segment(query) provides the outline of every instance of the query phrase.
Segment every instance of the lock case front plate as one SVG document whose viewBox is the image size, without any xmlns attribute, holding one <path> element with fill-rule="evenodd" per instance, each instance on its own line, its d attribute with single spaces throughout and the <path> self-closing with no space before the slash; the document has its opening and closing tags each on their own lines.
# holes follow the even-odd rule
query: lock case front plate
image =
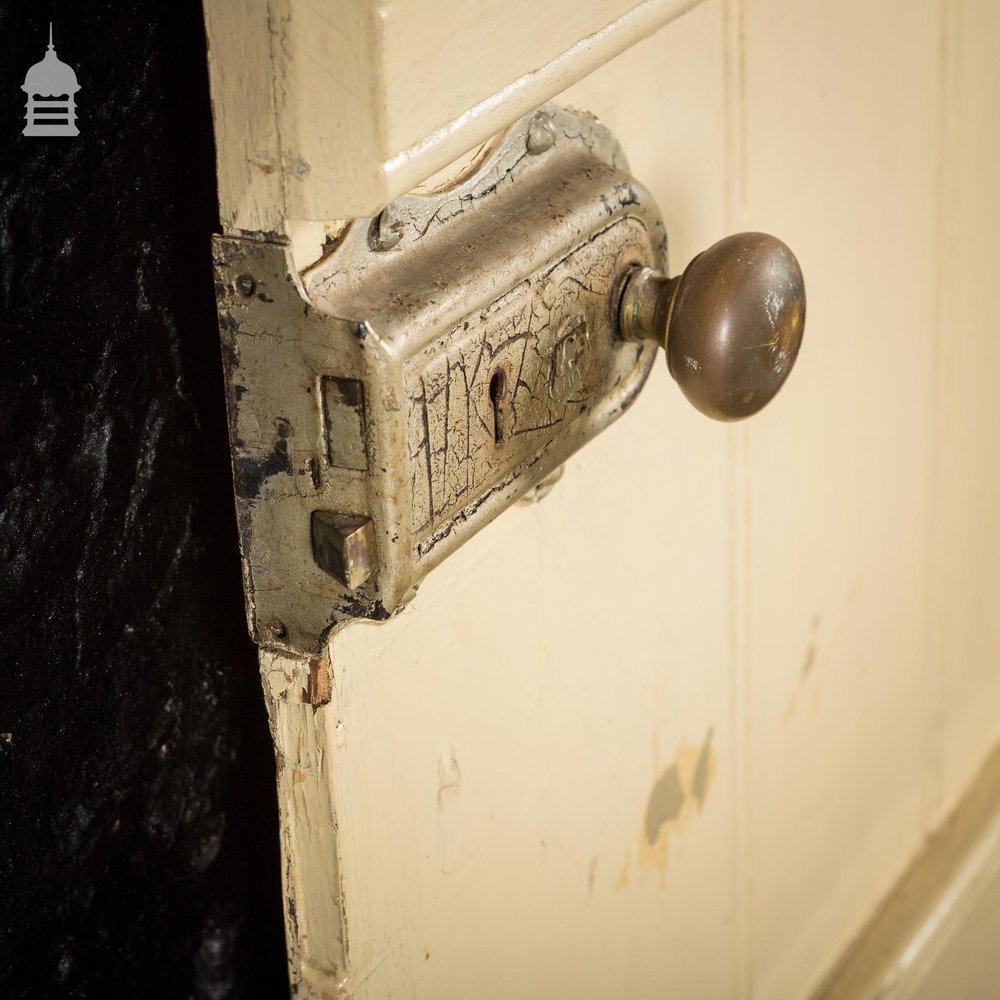
<svg viewBox="0 0 1000 1000">
<path fill-rule="evenodd" d="M 446 189 L 401 197 L 377 219 L 354 220 L 325 256 L 301 275 L 295 271 L 287 244 L 226 236 L 215 238 L 216 279 L 249 630 L 257 642 L 313 655 L 336 626 L 358 618 L 384 620 L 403 605 L 421 579 L 469 537 L 560 467 L 565 460 L 624 411 L 643 385 L 657 352 L 654 343 L 627 343 L 617 334 L 617 306 L 623 284 L 634 266 L 666 269 L 666 235 L 653 198 L 630 175 L 618 144 L 594 119 L 545 106 L 483 150 L 466 173 Z"/>
</svg>

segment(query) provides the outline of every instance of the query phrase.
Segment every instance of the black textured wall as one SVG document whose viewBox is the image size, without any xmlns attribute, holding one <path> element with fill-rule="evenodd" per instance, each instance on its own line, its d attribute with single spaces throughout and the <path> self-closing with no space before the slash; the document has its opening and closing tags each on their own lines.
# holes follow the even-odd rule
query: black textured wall
<svg viewBox="0 0 1000 1000">
<path fill-rule="evenodd" d="M 280 997 L 287 994 L 281 919 L 274 770 L 253 648 L 244 626 L 208 241 L 218 219 L 204 37 L 198 0 L 36 3 L 0 0 L 0 608 L 0 990 L 1 997 Z M 44 54 L 50 17 L 59 56 L 78 72 L 79 138 L 23 138 L 23 73 Z"/>
</svg>

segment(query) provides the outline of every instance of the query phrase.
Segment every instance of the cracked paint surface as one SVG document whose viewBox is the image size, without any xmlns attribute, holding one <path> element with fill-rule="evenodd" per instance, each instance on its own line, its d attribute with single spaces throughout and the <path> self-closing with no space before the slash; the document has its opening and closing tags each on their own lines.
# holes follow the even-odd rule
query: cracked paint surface
<svg viewBox="0 0 1000 1000">
<path fill-rule="evenodd" d="M 467 321 L 409 364 L 405 375 L 409 405 L 408 433 L 413 501 L 412 523 L 415 534 L 425 537 L 451 516 L 492 488 L 502 488 L 506 477 L 528 461 L 536 451 L 557 435 L 554 429 L 584 414 L 614 369 L 607 309 L 621 244 L 595 238 L 550 270 L 520 283 L 471 322 Z M 498 403 L 491 396 L 490 385 L 499 372 L 507 389 Z"/>
</svg>

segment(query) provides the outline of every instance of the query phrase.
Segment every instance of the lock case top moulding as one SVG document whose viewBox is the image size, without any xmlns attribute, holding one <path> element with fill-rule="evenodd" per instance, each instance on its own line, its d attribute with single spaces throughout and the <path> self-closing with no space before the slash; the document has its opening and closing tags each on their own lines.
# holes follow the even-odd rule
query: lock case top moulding
<svg viewBox="0 0 1000 1000">
<path fill-rule="evenodd" d="M 623 341 L 616 330 L 617 303 L 627 274 L 637 265 L 666 270 L 666 234 L 652 196 L 629 175 L 624 155 L 612 135 L 594 119 L 547 106 L 520 121 L 483 151 L 465 174 L 443 189 L 400 197 L 377 218 L 354 220 L 328 254 L 299 276 L 286 243 L 222 236 L 214 239 L 218 304 L 248 621 L 255 642 L 316 655 L 333 627 L 356 618 L 383 620 L 401 607 L 421 579 L 467 539 L 548 476 L 627 408 L 643 385 L 656 355 L 656 343 Z"/>
</svg>

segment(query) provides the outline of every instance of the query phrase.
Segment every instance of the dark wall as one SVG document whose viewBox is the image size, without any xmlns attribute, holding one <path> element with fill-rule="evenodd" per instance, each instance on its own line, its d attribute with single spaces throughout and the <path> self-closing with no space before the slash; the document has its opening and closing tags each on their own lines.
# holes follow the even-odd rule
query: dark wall
<svg viewBox="0 0 1000 1000">
<path fill-rule="evenodd" d="M 217 215 L 204 34 L 198 0 L 52 3 L 0 0 L 0 621 L 0 997 L 280 997 L 286 994 L 273 762 L 253 648 L 246 636 L 232 500 L 209 246 Z M 24 73 L 44 55 L 50 17 L 60 58 L 76 68 L 79 138 L 24 138 Z"/>
</svg>

